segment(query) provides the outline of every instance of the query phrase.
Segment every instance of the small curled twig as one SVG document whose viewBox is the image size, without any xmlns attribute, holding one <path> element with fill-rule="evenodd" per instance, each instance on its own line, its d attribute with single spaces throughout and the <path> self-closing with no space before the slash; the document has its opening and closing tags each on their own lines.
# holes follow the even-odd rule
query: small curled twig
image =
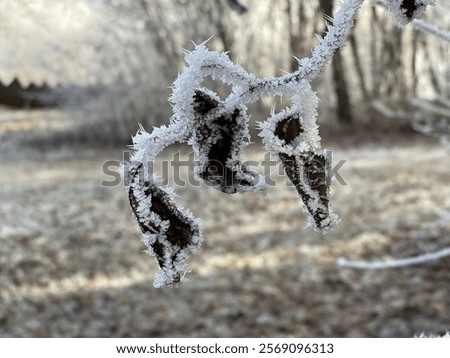
<svg viewBox="0 0 450 358">
<path fill-rule="evenodd" d="M 151 166 L 157 156 L 165 147 L 176 142 L 188 142 L 193 148 L 197 157 L 196 174 L 215 189 L 228 194 L 265 191 L 267 187 L 264 177 L 249 170 L 241 159 L 242 152 L 249 143 L 247 105 L 267 96 L 285 96 L 291 99 L 292 105 L 279 113 L 274 113 L 264 122 L 260 124 L 260 135 L 266 148 L 279 159 L 311 217 L 310 226 L 323 233 L 335 227 L 339 220 L 332 210 L 329 197 L 332 178 L 330 159 L 325 156 L 321 148 L 318 127 L 316 123 L 318 100 L 310 85 L 311 80 L 319 74 L 331 59 L 336 51 L 344 45 L 347 35 L 364 0 L 347 0 L 342 4 L 324 38 L 320 38 L 310 57 L 299 61 L 299 70 L 280 77 L 272 78 L 258 78 L 230 60 L 227 54 L 209 51 L 204 43 L 197 45 L 193 51 L 185 53 L 187 68 L 174 82 L 170 101 L 173 105 L 173 116 L 169 125 L 156 128 L 149 134 L 142 127 L 133 138 L 133 155 L 130 162 L 124 166 L 123 173 L 129 180 L 128 193 L 131 207 L 143 234 L 142 238 L 149 254 L 155 256 L 162 271 L 155 278 L 154 286 L 174 286 L 180 283 L 189 269 L 186 260 L 189 254 L 197 250 L 202 240 L 201 223 L 189 211 L 176 206 L 172 189 L 159 187 L 156 180 L 145 173 L 145 163 Z M 223 100 L 215 93 L 200 86 L 207 77 L 224 82 L 232 87 L 230 95 Z M 416 10 L 403 13 L 402 17 L 413 18 L 416 11 L 421 12 L 423 7 L 419 4 Z M 428 3 L 432 0 L 416 0 L 416 3 Z M 410 2 L 403 0 L 399 6 Z M 393 4 L 400 1 L 388 0 Z"/>
</svg>

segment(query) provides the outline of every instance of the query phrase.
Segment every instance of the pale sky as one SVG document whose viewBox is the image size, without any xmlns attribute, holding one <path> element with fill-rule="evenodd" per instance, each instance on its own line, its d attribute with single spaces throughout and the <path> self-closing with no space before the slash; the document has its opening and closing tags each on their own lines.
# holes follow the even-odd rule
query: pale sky
<svg viewBox="0 0 450 358">
<path fill-rule="evenodd" d="M 87 84 L 95 81 L 89 74 L 93 48 L 85 45 L 89 41 L 89 37 L 98 32 L 96 29 L 102 20 L 98 12 L 93 11 L 84 1 L 54 0 L 1 0 L 0 5 L 0 81 L 6 85 L 18 78 L 22 86 L 27 86 L 31 83 L 39 85 L 45 81 L 48 85 L 65 84 Z"/>
</svg>

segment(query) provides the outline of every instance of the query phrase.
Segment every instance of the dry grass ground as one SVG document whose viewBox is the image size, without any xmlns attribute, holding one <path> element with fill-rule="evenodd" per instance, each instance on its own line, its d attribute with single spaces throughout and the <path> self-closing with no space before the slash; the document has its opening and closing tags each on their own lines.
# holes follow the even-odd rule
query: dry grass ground
<svg viewBox="0 0 450 358">
<path fill-rule="evenodd" d="M 108 179 L 102 171 L 102 164 L 109 159 L 121 159 L 121 149 L 48 149 L 41 151 L 21 145 L 10 132 L 1 138 L 0 217 L 0 336 L 25 337 L 205 337 L 286 337 L 411 337 L 424 331 L 436 333 L 450 328 L 450 260 L 446 259 L 425 265 L 381 271 L 357 271 L 338 267 L 335 260 L 342 256 L 353 259 L 390 259 L 432 251 L 450 245 L 450 223 L 439 216 L 442 210 L 450 210 L 450 155 L 432 141 L 393 137 L 392 143 L 379 146 L 372 143 L 360 144 L 356 147 L 334 145 L 335 160 L 347 159 L 340 172 L 348 185 L 333 185 L 332 204 L 342 220 L 340 227 L 324 237 L 304 227 L 306 219 L 293 188 L 284 186 L 284 177 L 277 178 L 278 185 L 270 190 L 265 198 L 250 194 L 233 196 L 217 193 L 208 188 L 177 188 L 178 199 L 204 220 L 204 243 L 200 252 L 190 258 L 192 269 L 187 284 L 177 289 L 154 289 L 151 284 L 157 267 L 154 260 L 145 255 L 123 188 L 101 186 L 102 179 Z M 264 154 L 257 148 L 249 152 L 249 159 L 262 159 Z"/>
</svg>

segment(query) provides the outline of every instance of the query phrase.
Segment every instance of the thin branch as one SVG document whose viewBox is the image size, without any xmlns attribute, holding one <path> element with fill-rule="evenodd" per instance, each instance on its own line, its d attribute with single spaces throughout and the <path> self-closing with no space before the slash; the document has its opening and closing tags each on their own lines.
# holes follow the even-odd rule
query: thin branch
<svg viewBox="0 0 450 358">
<path fill-rule="evenodd" d="M 410 120 L 411 116 L 411 113 L 401 109 L 399 110 L 395 110 L 388 107 L 382 101 L 378 100 L 374 100 L 373 102 L 372 100 L 372 107 L 379 113 L 386 118 L 391 119 L 399 119 L 406 120 L 404 119 Z"/>
<path fill-rule="evenodd" d="M 417 19 L 415 19 L 411 21 L 412 26 L 417 29 L 431 34 L 435 36 L 448 42 L 450 42 L 450 32 L 439 29 L 438 27 L 423 20 Z M 382 0 L 373 0 L 372 3 L 373 6 L 378 5 L 386 9 L 389 9 L 388 5 Z"/>
<path fill-rule="evenodd" d="M 437 101 L 443 105 L 450 108 L 450 99 L 441 95 L 437 95 L 436 97 L 436 101 Z"/>
<path fill-rule="evenodd" d="M 429 102 L 418 98 L 414 98 L 410 100 L 410 103 L 414 106 L 424 111 L 431 112 L 438 115 L 448 118 L 450 118 L 450 110 L 447 108 L 436 105 Z"/>
<path fill-rule="evenodd" d="M 330 206 L 331 160 L 321 149 L 317 123 L 318 99 L 310 84 L 311 80 L 319 74 L 337 51 L 343 46 L 364 0 L 346 0 L 327 26 L 328 32 L 313 49 L 311 57 L 299 60 L 299 70 L 277 78 L 258 78 L 232 62 L 227 54 L 209 51 L 204 43 L 195 46 L 194 52 L 186 51 L 185 58 L 188 68 L 173 82 L 173 91 L 169 100 L 173 105 L 173 114 L 170 125 L 155 128 L 150 135 L 142 127 L 133 138 L 133 154 L 131 163 L 122 167 L 123 175 L 131 179 L 128 188 L 130 204 L 143 234 L 142 239 L 150 255 L 155 256 L 162 270 L 154 280 L 155 287 L 175 286 L 181 282 L 189 268 L 185 261 L 189 254 L 197 250 L 202 239 L 201 222 L 175 203 L 173 190 L 159 187 L 153 176 L 145 178 L 145 162 L 151 164 L 162 149 L 175 142 L 188 141 L 198 158 L 195 171 L 200 178 L 213 185 L 214 189 L 230 194 L 254 191 L 261 192 L 267 188 L 261 184 L 260 176 L 253 174 L 241 165 L 241 152 L 249 143 L 248 117 L 246 105 L 264 97 L 285 95 L 291 98 L 293 105 L 277 114 L 273 113 L 266 121 L 260 124 L 260 135 L 266 148 L 272 152 L 280 159 L 287 175 L 295 187 L 310 215 L 309 226 L 323 233 L 337 226 L 339 219 Z M 232 86 L 232 93 L 223 101 L 212 91 L 200 87 L 207 76 Z M 420 13 L 431 0 L 423 0 L 423 4 L 415 8 Z M 415 11 L 409 18 L 417 15 Z"/>
<path fill-rule="evenodd" d="M 439 28 L 432 24 L 425 22 L 426 21 L 416 19 L 412 21 L 412 24 L 416 29 L 432 34 L 437 37 L 444 40 L 445 41 L 450 42 L 450 32 L 441 30 Z"/>
<path fill-rule="evenodd" d="M 337 260 L 337 264 L 342 267 L 358 269 L 376 270 L 402 267 L 420 264 L 432 261 L 436 261 L 440 259 L 445 257 L 450 256 L 450 247 L 448 247 L 432 253 L 428 253 L 416 256 L 406 258 L 383 262 L 384 261 L 375 261 L 371 262 L 365 261 L 352 261 L 345 258 L 340 258 Z"/>
<path fill-rule="evenodd" d="M 336 51 L 340 48 L 343 47 L 349 31 L 354 24 L 354 21 L 364 0 L 349 0 L 342 4 L 342 5 L 336 14 L 331 25 L 328 26 L 328 31 L 326 35 L 323 39 L 319 37 L 319 43 L 313 50 L 311 57 L 300 61 L 300 66 L 299 70 L 291 74 L 289 74 L 281 78 L 283 82 L 287 83 L 301 79 L 310 81 L 320 73 L 331 59 Z"/>
</svg>

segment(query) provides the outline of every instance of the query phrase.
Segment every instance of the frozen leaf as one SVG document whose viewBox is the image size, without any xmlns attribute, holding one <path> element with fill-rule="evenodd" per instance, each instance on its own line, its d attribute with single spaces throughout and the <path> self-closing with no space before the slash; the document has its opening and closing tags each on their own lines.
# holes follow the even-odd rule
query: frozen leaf
<svg viewBox="0 0 450 358">
<path fill-rule="evenodd" d="M 393 15 L 400 27 L 407 25 L 411 21 L 415 19 L 420 18 L 425 11 L 427 6 L 435 4 L 435 0 L 386 0 L 386 4 L 389 10 Z"/>
<path fill-rule="evenodd" d="M 279 153 L 279 157 L 281 161 L 287 176 L 294 185 L 308 211 L 312 218 L 311 226 L 320 231 L 325 232 L 335 227 L 338 222 L 337 216 L 332 211 L 329 203 L 331 179 L 330 168 L 330 164 L 324 155 L 312 152 L 308 152 L 297 155 L 288 155 L 284 153 Z"/>
<path fill-rule="evenodd" d="M 265 188 L 261 185 L 265 182 L 257 173 L 250 171 L 246 165 L 241 162 L 241 152 L 249 142 L 248 119 L 244 108 L 237 108 L 230 113 L 221 114 L 213 111 L 221 105 L 219 98 L 207 91 L 197 90 L 194 97 L 194 108 L 196 112 L 193 135 L 191 142 L 198 153 L 196 172 L 203 180 L 219 191 L 229 194 L 240 192 L 259 191 Z"/>
<path fill-rule="evenodd" d="M 189 141 L 197 155 L 196 172 L 205 182 L 224 193 L 232 193 L 265 190 L 266 182 L 263 177 L 249 170 L 241 158 L 242 152 L 250 141 L 248 125 L 247 105 L 267 96 L 285 96 L 291 99 L 292 105 L 260 124 L 260 135 L 266 148 L 278 157 L 311 217 L 311 226 L 324 233 L 336 226 L 339 220 L 330 207 L 331 159 L 323 155 L 316 121 L 317 117 L 318 98 L 311 88 L 310 83 L 325 67 L 339 48 L 343 47 L 349 31 L 364 0 L 346 0 L 327 27 L 327 33 L 314 48 L 310 57 L 299 60 L 299 69 L 280 77 L 258 78 L 232 62 L 227 54 L 210 51 L 205 46 L 206 42 L 196 46 L 192 52 L 186 51 L 185 58 L 188 68 L 173 82 L 173 91 L 169 100 L 174 107 L 170 125 L 155 128 L 150 135 L 142 127 L 133 140 L 133 150 L 132 163 L 152 163 L 161 150 L 173 143 Z M 175 206 L 172 191 L 156 186 L 154 178 L 144 179 L 143 164 L 131 165 L 131 183 L 129 187 L 130 204 L 140 226 L 148 252 L 156 257 L 162 271 L 155 279 L 155 286 L 175 285 L 181 281 L 188 268 L 186 261 L 188 254 L 197 250 L 201 240 L 200 222 L 187 211 Z M 388 6 L 402 25 L 414 18 L 418 17 L 433 0 L 387 0 Z M 223 101 L 211 90 L 200 88 L 206 78 L 220 81 L 232 87 L 231 93 Z"/>
<path fill-rule="evenodd" d="M 162 271 L 157 276 L 154 283 L 155 287 L 172 286 L 179 284 L 190 267 L 185 262 L 189 253 L 197 251 L 201 241 L 201 224 L 190 212 L 176 206 L 173 200 L 173 194 L 170 190 L 166 191 L 159 187 L 150 179 L 145 179 L 144 166 L 140 164 L 130 171 L 129 202 L 143 234 L 142 240 L 147 247 L 147 252 L 156 258 Z"/>
</svg>

